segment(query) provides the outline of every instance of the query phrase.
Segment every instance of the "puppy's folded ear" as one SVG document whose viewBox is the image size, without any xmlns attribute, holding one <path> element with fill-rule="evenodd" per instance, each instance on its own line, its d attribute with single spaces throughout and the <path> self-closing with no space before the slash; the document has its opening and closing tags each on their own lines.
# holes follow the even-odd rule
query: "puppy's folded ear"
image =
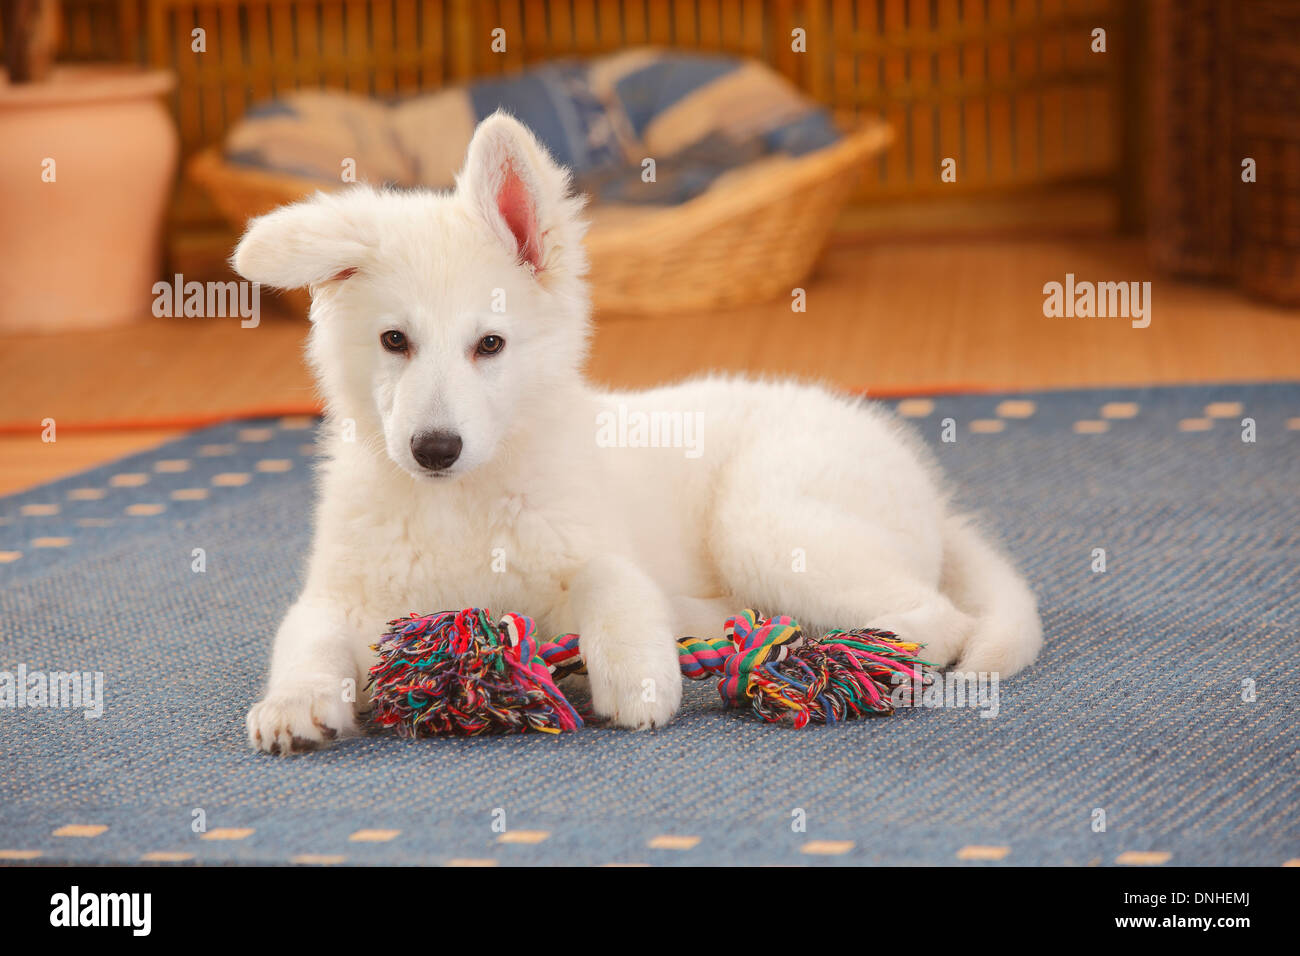
<svg viewBox="0 0 1300 956">
<path fill-rule="evenodd" d="M 358 205 L 318 192 L 315 197 L 283 207 L 250 222 L 231 259 L 232 267 L 246 279 L 271 287 L 288 289 L 306 287 L 334 279 L 345 278 L 364 266 L 370 247 L 366 237 L 367 223 L 357 221 L 355 210 Z"/>
<path fill-rule="evenodd" d="M 469 146 L 465 165 L 457 179 L 457 190 L 509 251 L 544 281 L 557 271 L 576 276 L 585 272 L 585 258 L 580 244 L 585 227 L 580 217 L 582 200 L 571 197 L 569 172 L 557 165 L 529 130 L 517 120 L 500 110 L 479 123 Z"/>
</svg>

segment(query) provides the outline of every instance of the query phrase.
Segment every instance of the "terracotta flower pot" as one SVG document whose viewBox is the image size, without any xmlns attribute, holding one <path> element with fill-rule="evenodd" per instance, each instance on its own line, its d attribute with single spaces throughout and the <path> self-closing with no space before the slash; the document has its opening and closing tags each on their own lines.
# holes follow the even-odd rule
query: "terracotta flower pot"
<svg viewBox="0 0 1300 956">
<path fill-rule="evenodd" d="M 68 330 L 110 326 L 150 316 L 153 285 L 160 277 L 164 215 L 178 160 L 178 138 L 162 97 L 175 83 L 171 72 L 97 65 L 57 68 L 47 82 L 13 85 L 0 80 L 0 332 Z"/>
</svg>

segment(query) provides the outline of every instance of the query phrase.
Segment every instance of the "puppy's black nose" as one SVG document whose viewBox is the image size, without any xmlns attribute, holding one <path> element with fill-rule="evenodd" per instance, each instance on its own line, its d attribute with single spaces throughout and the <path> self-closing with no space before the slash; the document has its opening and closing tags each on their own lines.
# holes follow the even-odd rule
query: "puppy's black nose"
<svg viewBox="0 0 1300 956">
<path fill-rule="evenodd" d="M 432 431 L 413 436 L 411 443 L 412 454 L 417 463 L 429 470 L 438 471 L 448 469 L 458 458 L 462 449 L 462 438 L 457 434 L 446 431 Z"/>
</svg>

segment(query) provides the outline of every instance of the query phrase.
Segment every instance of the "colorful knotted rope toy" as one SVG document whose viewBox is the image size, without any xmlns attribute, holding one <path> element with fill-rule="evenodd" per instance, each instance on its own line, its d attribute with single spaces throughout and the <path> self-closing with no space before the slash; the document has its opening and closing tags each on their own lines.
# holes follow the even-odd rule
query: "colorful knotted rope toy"
<svg viewBox="0 0 1300 956">
<path fill-rule="evenodd" d="M 548 643 L 537 640 L 535 622 L 523 615 L 507 614 L 495 623 L 486 609 L 468 609 L 395 619 L 375 646 L 381 660 L 369 670 L 374 722 L 408 736 L 538 730 L 553 733 L 580 728 L 584 721 L 554 683 L 565 675 L 584 671 L 577 634 L 565 634 Z M 903 685 L 905 700 L 913 686 L 930 682 L 916 653 L 920 645 L 899 640 L 892 632 L 870 629 L 830 632 L 820 639 L 807 639 L 795 619 L 783 616 L 767 619 L 748 609 L 726 621 L 725 635 L 712 641 L 688 636 L 677 641 L 682 675 L 697 680 L 720 674 L 718 691 L 727 707 L 750 706 L 764 721 L 792 723 L 796 728 L 870 714 L 889 714 L 894 708 L 890 691 Z"/>
</svg>

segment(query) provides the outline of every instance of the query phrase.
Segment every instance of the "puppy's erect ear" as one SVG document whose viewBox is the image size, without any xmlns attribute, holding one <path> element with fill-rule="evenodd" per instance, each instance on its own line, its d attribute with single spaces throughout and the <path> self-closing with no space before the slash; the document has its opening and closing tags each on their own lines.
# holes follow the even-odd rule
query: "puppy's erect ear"
<svg viewBox="0 0 1300 956">
<path fill-rule="evenodd" d="M 306 287 L 330 280 L 345 278 L 363 266 L 370 248 L 367 238 L 369 223 L 357 220 L 356 203 L 342 202 L 335 197 L 319 193 L 315 197 L 283 207 L 250 222 L 232 257 L 232 266 L 243 278 L 272 287 L 288 289 Z"/>
<path fill-rule="evenodd" d="M 458 192 L 468 199 L 475 211 L 511 252 L 540 275 L 562 267 L 581 273 L 579 243 L 584 229 L 577 216 L 582 203 L 569 196 L 570 182 L 568 172 L 554 163 L 545 149 L 524 125 L 500 110 L 480 123 L 469 145 L 466 163 L 457 180 Z"/>
</svg>

